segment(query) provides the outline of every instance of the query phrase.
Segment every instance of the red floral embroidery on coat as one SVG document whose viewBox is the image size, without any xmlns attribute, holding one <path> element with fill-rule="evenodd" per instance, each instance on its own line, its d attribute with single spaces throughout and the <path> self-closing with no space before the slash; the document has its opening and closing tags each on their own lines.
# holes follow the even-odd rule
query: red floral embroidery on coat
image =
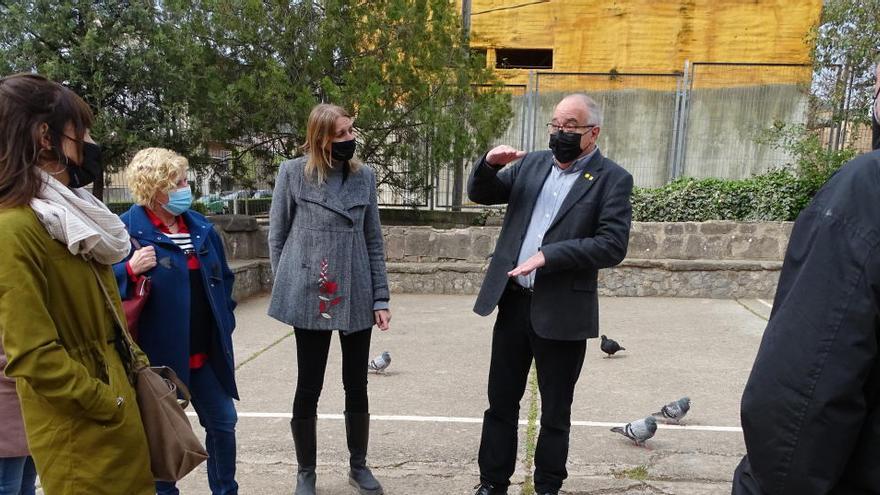
<svg viewBox="0 0 880 495">
<path fill-rule="evenodd" d="M 319 292 L 319 312 L 322 317 L 326 319 L 333 318 L 329 311 L 332 307 L 340 303 L 342 298 L 335 295 L 338 290 L 338 283 L 334 281 L 330 280 L 329 268 L 329 264 L 326 258 L 321 261 L 321 267 L 318 284 Z"/>
</svg>

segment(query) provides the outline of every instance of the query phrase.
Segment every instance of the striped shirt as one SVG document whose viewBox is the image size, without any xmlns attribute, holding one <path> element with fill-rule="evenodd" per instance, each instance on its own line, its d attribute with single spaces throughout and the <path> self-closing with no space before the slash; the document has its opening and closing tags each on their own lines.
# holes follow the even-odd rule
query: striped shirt
<svg viewBox="0 0 880 495">
<path fill-rule="evenodd" d="M 148 217 L 155 227 L 160 231 L 179 248 L 187 255 L 187 266 L 189 270 L 196 270 L 200 269 L 200 263 L 194 249 L 190 233 L 182 215 L 176 217 L 177 227 L 178 233 L 171 233 L 169 227 L 164 224 L 150 209 L 145 208 Z"/>
<path fill-rule="evenodd" d="M 180 232 L 175 234 L 171 233 L 165 233 L 166 237 L 173 241 L 176 246 L 182 250 L 185 254 L 190 255 L 194 254 L 194 245 L 193 247 L 191 236 L 189 232 Z"/>
</svg>

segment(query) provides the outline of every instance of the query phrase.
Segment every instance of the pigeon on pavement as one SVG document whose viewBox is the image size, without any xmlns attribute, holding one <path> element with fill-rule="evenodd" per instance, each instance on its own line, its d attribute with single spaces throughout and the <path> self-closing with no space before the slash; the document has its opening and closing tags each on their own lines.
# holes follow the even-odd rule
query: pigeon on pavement
<svg viewBox="0 0 880 495">
<path fill-rule="evenodd" d="M 611 428 L 611 431 L 623 435 L 632 440 L 639 446 L 644 446 L 645 442 L 656 434 L 657 424 L 655 417 L 649 416 L 629 423 L 622 427 L 617 427 Z"/>
<path fill-rule="evenodd" d="M 691 403 L 689 397 L 684 397 L 680 399 L 663 406 L 660 411 L 653 414 L 655 417 L 671 421 L 671 422 L 678 423 L 684 418 L 690 409 Z"/>
<path fill-rule="evenodd" d="M 610 357 L 619 351 L 627 350 L 619 344 L 619 343 L 612 339 L 607 338 L 605 335 L 601 335 L 601 340 L 600 349 Z"/>
<path fill-rule="evenodd" d="M 383 351 L 382 354 L 376 357 L 369 362 L 368 366 L 369 370 L 379 373 L 386 371 L 389 366 L 391 362 L 391 357 L 389 351 Z"/>
</svg>

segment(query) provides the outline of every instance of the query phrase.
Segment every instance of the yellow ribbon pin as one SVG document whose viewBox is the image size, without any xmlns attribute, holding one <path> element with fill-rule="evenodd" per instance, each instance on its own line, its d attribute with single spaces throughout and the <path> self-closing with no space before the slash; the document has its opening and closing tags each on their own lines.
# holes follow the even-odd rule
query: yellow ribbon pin
<svg viewBox="0 0 880 495">
<path fill-rule="evenodd" d="M 585 172 L 584 178 L 585 178 L 590 181 L 594 180 L 594 178 L 588 171 L 586 174 Z"/>
</svg>

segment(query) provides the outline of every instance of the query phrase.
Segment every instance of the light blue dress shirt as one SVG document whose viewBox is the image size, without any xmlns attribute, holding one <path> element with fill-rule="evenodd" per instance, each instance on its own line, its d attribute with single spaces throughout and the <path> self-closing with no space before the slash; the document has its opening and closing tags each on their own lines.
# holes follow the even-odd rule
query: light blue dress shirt
<svg viewBox="0 0 880 495">
<path fill-rule="evenodd" d="M 559 167 L 555 159 L 551 157 L 552 163 L 552 168 L 543 185 L 534 207 L 529 225 L 519 253 L 517 267 L 537 253 L 543 242 L 543 237 L 555 218 L 565 198 L 582 171 L 598 150 L 597 146 L 592 152 L 577 160 L 564 170 Z M 520 285 L 527 288 L 533 288 L 535 277 L 535 270 L 527 275 L 516 277 L 516 282 Z"/>
</svg>

